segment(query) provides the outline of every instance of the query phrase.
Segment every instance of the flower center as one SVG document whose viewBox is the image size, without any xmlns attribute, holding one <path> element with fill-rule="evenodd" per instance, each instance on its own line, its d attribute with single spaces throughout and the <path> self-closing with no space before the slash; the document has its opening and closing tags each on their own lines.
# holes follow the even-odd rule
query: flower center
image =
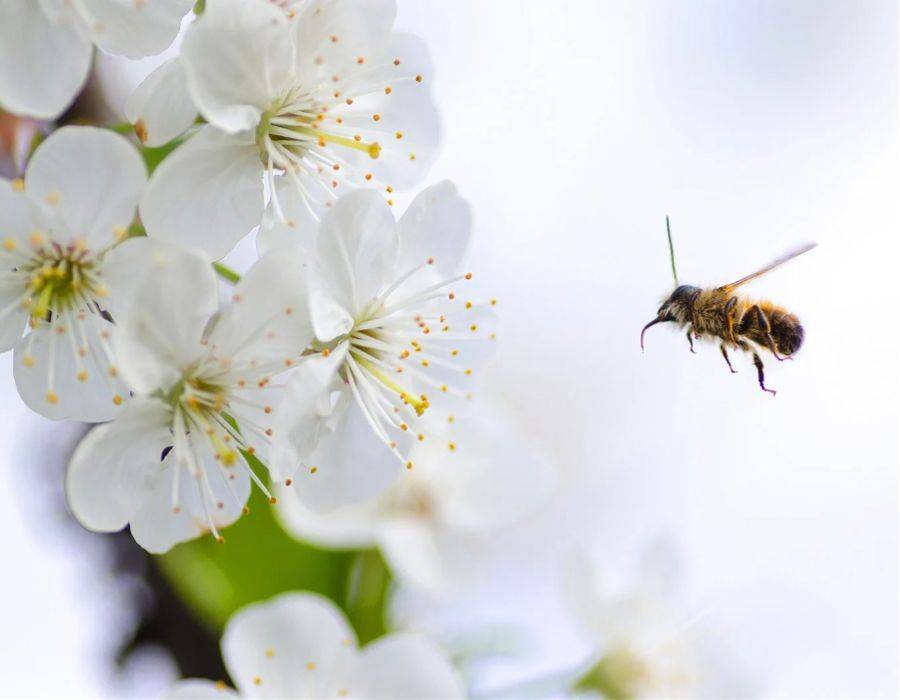
<svg viewBox="0 0 900 700">
<path fill-rule="evenodd" d="M 430 258 L 403 275 L 362 309 L 354 326 L 345 339 L 349 346 L 341 373 L 374 432 L 410 470 L 414 464 L 398 450 L 398 443 L 392 435 L 413 434 L 418 441 L 425 441 L 426 433 L 419 421 L 431 405 L 429 393 L 434 392 L 470 398 L 470 394 L 457 386 L 458 380 L 471 377 L 473 370 L 462 364 L 459 346 L 471 340 L 484 340 L 486 332 L 473 317 L 463 320 L 459 314 L 477 313 L 477 309 L 495 303 L 477 304 L 456 301 L 456 293 L 446 290 L 450 285 L 473 278 L 470 273 L 439 281 L 424 287 L 413 284 L 412 278 L 434 264 L 434 259 Z M 447 448 L 454 452 L 457 446 L 451 442 Z"/>
<path fill-rule="evenodd" d="M 35 231 L 29 237 L 30 251 L 19 251 L 16 243 L 11 237 L 4 240 L 3 249 L 14 262 L 16 272 L 27 278 L 22 303 L 34 319 L 46 318 L 50 311 L 57 313 L 88 307 L 97 299 L 106 296 L 107 291 L 99 276 L 99 261 L 82 240 L 64 246 L 53 241 L 48 241 L 43 233 Z"/>
<path fill-rule="evenodd" d="M 331 145 L 359 151 L 377 160 L 382 150 L 378 142 L 364 140 L 362 136 L 345 128 L 341 117 L 326 121 L 329 105 L 320 105 L 310 98 L 293 99 L 289 97 L 276 103 L 263 117 L 257 130 L 257 143 L 263 162 L 286 172 L 301 170 L 318 172 L 318 167 L 328 160 L 316 149 L 324 149 Z M 340 160 L 332 158 L 332 166 Z"/>
</svg>

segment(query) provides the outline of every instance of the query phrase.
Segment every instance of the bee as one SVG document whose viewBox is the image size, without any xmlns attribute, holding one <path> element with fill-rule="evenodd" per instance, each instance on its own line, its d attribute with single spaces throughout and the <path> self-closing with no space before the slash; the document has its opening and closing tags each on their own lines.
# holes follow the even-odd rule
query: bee
<svg viewBox="0 0 900 700">
<path fill-rule="evenodd" d="M 778 361 L 791 360 L 804 341 L 804 329 L 796 315 L 769 301 L 756 301 L 734 293 L 739 288 L 815 247 L 815 243 L 806 244 L 752 273 L 733 282 L 717 287 L 705 289 L 679 283 L 675 265 L 675 258 L 668 216 L 666 220 L 671 265 L 676 288 L 658 309 L 657 317 L 643 327 L 640 338 L 642 351 L 646 329 L 660 323 L 673 322 L 685 330 L 691 351 L 695 354 L 694 339 L 707 338 L 718 340 L 720 351 L 730 371 L 736 373 L 727 350 L 739 350 L 752 354 L 760 388 L 774 396 L 776 391 L 766 387 L 763 363 L 759 351 L 769 351 Z"/>
</svg>

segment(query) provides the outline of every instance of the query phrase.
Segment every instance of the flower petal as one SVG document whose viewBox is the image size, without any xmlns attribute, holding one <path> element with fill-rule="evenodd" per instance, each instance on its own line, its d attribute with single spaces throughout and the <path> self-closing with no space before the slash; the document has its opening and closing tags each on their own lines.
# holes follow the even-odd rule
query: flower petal
<svg viewBox="0 0 900 700">
<path fill-rule="evenodd" d="M 174 139 L 186 131 L 194 122 L 197 116 L 197 109 L 188 90 L 186 77 L 181 60 L 175 57 L 162 64 L 146 77 L 129 97 L 125 105 L 125 112 L 129 121 L 135 125 L 135 131 L 144 145 L 152 147 L 162 145 Z"/>
<path fill-rule="evenodd" d="M 70 462 L 66 477 L 66 492 L 69 508 L 81 524 L 88 529 L 99 532 L 112 532 L 123 528 L 140 506 L 148 484 L 157 476 L 161 468 L 161 452 L 171 441 L 169 432 L 170 408 L 158 400 L 139 398 L 128 404 L 116 421 L 94 428 L 78 445 Z"/>
<path fill-rule="evenodd" d="M 205 327 L 218 306 L 216 277 L 211 267 L 200 253 L 168 246 L 166 250 L 155 251 L 153 255 L 154 271 L 134 290 L 129 313 L 119 320 L 113 339 L 113 347 L 122 375 L 136 392 L 146 393 L 168 388 L 181 377 L 182 371 L 204 351 L 201 341 Z"/>
<path fill-rule="evenodd" d="M 227 135 L 211 126 L 206 126 L 168 156 L 154 172 L 140 206 L 141 215 L 150 236 L 182 245 L 201 247 L 211 259 L 219 259 L 229 252 L 237 242 L 259 224 L 264 208 L 262 169 L 256 148 L 247 138 Z"/>
<path fill-rule="evenodd" d="M 33 207 L 27 195 L 22 191 L 15 189 L 10 181 L 5 179 L 0 179 L 0 236 L 3 244 L 7 245 L 7 239 L 17 248 L 26 245 L 28 236 L 36 227 Z"/>
<path fill-rule="evenodd" d="M 225 664 L 238 689 L 247 697 L 274 698 L 320 698 L 335 697 L 346 684 L 356 653 L 356 637 L 341 611 L 328 599 L 312 593 L 287 593 L 265 602 L 248 606 L 235 613 L 228 622 L 221 643 Z"/>
<path fill-rule="evenodd" d="M 166 457 L 156 480 L 146 494 L 139 508 L 130 519 L 131 533 L 137 543 L 150 553 L 164 553 L 177 544 L 209 533 L 209 519 L 220 530 L 236 521 L 241 515 L 250 493 L 250 478 L 245 470 L 237 468 L 226 470 L 210 453 L 199 450 L 202 469 L 208 482 L 208 493 L 200 477 L 192 476 L 183 465 L 179 466 L 173 449 Z M 173 509 L 174 480 L 178 469 L 178 512 Z"/>
<path fill-rule="evenodd" d="M 290 487 L 281 487 L 278 492 L 279 497 L 276 511 L 280 522 L 284 529 L 300 540 L 311 542 L 322 547 L 340 549 L 345 548 L 358 549 L 369 548 L 376 545 L 376 534 L 382 522 L 383 514 L 377 500 L 371 500 L 363 503 L 350 505 L 324 513 L 316 512 L 305 505 L 296 495 L 295 491 Z"/>
<path fill-rule="evenodd" d="M 355 697 L 390 700 L 423 700 L 431 698 L 464 698 L 465 692 L 461 678 L 442 652 L 432 643 L 421 636 L 409 634 L 394 634 L 375 641 L 362 649 L 355 673 L 349 686 Z"/>
<path fill-rule="evenodd" d="M 92 21 L 90 28 L 93 40 L 104 51 L 134 59 L 161 53 L 172 43 L 179 31 L 182 19 L 194 4 L 193 0 L 156 0 L 152 2 L 112 0 L 81 0 Z"/>
<path fill-rule="evenodd" d="M 0 352 L 4 352 L 14 346 L 22 336 L 29 313 L 23 305 L 24 299 L 24 292 L 22 282 L 19 274 L 0 272 Z"/>
<path fill-rule="evenodd" d="M 284 396 L 275 410 L 275 423 L 269 466 L 274 481 L 282 481 L 293 476 L 302 463 L 315 449 L 323 435 L 334 428 L 337 412 L 343 409 L 344 404 L 334 401 L 333 395 L 340 387 L 337 372 L 346 355 L 347 347 L 345 342 L 327 356 L 321 354 L 305 359 L 292 374 L 284 389 Z"/>
<path fill-rule="evenodd" d="M 291 72 L 293 60 L 293 51 L 285 13 L 270 3 L 260 0 L 207 0 L 204 13 L 186 34 L 181 51 L 190 90 L 201 113 L 210 123 L 229 133 L 256 128 L 261 116 L 283 92 Z"/>
<path fill-rule="evenodd" d="M 444 567 L 436 534 L 427 521 L 421 518 L 405 517 L 391 519 L 383 523 L 378 533 L 378 544 L 392 571 L 399 580 L 435 595 L 439 594 L 447 589 Z"/>
<path fill-rule="evenodd" d="M 449 181 L 443 181 L 424 190 L 413 200 L 399 222 L 400 248 L 396 270 L 401 273 L 423 263 L 430 258 L 434 258 L 434 266 L 445 278 L 459 272 L 470 244 L 472 223 L 471 207 L 458 193 L 455 186 Z"/>
<path fill-rule="evenodd" d="M 272 199 L 266 209 L 257 238 L 257 248 L 260 255 L 283 245 L 295 245 L 307 250 L 314 248 L 315 236 L 319 228 L 321 215 L 325 210 L 326 195 L 321 188 L 310 188 L 309 197 L 300 196 L 295 185 L 291 181 L 289 177 L 280 177 L 275 180 L 276 195 L 281 211 L 279 215 Z"/>
<path fill-rule="evenodd" d="M 358 57 L 373 61 L 381 56 L 388 41 L 397 12 L 395 0 L 328 0 L 301 4 L 298 16 L 290 23 L 294 44 L 297 48 L 297 61 L 298 83 L 303 84 L 317 84 L 333 75 L 342 75 L 356 69 Z"/>
<path fill-rule="evenodd" d="M 83 238 L 91 248 L 100 248 L 116 241 L 116 235 L 131 224 L 147 177 L 144 163 L 134 147 L 124 138 L 108 130 L 89 127 L 63 127 L 55 132 L 37 148 L 29 163 L 25 177 L 26 193 L 35 200 L 46 204 L 63 222 L 72 239 Z M 65 242 L 55 231 L 54 240 L 59 243 Z"/>
<path fill-rule="evenodd" d="M 313 339 L 313 333 L 307 312 L 305 274 L 309 264 L 302 251 L 292 246 L 267 254 L 255 263 L 234 288 L 231 304 L 221 311 L 207 341 L 216 348 L 219 359 L 226 359 L 234 366 L 253 365 L 262 368 L 270 365 L 281 371 L 287 368 L 286 360 L 296 360 Z"/>
<path fill-rule="evenodd" d="M 109 335 L 114 325 L 96 313 L 64 312 L 51 323 L 41 322 L 17 345 L 14 357 L 14 376 L 20 396 L 33 411 L 53 420 L 71 419 L 87 422 L 99 422 L 111 420 L 120 410 L 128 391 L 118 378 L 111 376 L 112 365 L 105 349 L 109 345 L 102 334 Z"/>
<path fill-rule="evenodd" d="M 365 72 L 356 79 L 364 86 L 365 94 L 355 95 L 352 107 L 340 111 L 344 126 L 360 134 L 366 142 L 377 141 L 381 147 L 379 158 L 373 162 L 367 154 L 356 150 L 341 154 L 352 167 L 362 172 L 372 172 L 379 182 L 401 189 L 410 187 L 421 181 L 431 166 L 440 144 L 440 119 L 429 89 L 433 73 L 427 47 L 421 39 L 409 34 L 393 33 L 379 61 L 382 68 Z M 349 94 L 355 93 L 352 81 L 342 89 Z"/>
<path fill-rule="evenodd" d="M 322 278 L 331 280 L 333 299 L 344 308 L 356 313 L 372 300 L 390 281 L 396 258 L 398 245 L 397 224 L 386 202 L 374 191 L 360 190 L 345 195 L 338 199 L 324 218 L 317 244 L 317 256 Z M 319 338 L 324 341 L 331 338 Z"/>
<path fill-rule="evenodd" d="M 237 699 L 241 697 L 233 690 L 216 682 L 198 679 L 188 679 L 176 683 L 164 697 L 168 700 L 216 700 L 220 698 L 231 699 Z"/>
<path fill-rule="evenodd" d="M 53 119 L 61 114 L 74 99 L 86 80 L 90 67 L 92 52 L 91 41 L 78 25 L 68 20 L 53 21 L 42 12 L 39 3 L 16 0 L 0 0 L 0 70 L 0 105 L 9 112 L 28 115 L 43 119 Z"/>
<path fill-rule="evenodd" d="M 398 459 L 373 431 L 357 402 L 349 396 L 349 389 L 343 388 L 344 394 L 337 402 L 339 406 L 344 402 L 346 409 L 335 412 L 330 430 L 322 431 L 315 450 L 304 459 L 304 467 L 294 475 L 297 496 L 311 509 L 322 512 L 373 498 L 389 487 L 406 470 Z"/>
</svg>

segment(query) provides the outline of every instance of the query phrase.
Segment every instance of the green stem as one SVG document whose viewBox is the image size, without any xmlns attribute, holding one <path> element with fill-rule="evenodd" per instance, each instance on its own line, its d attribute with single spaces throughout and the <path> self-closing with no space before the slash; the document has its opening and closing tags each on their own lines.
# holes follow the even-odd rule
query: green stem
<svg viewBox="0 0 900 700">
<path fill-rule="evenodd" d="M 214 262 L 213 265 L 215 272 L 221 277 L 232 284 L 237 284 L 241 278 L 240 274 L 230 268 L 219 262 Z"/>
<path fill-rule="evenodd" d="M 392 577 L 380 553 L 375 549 L 361 551 L 356 554 L 350 571 L 344 608 L 358 635 L 360 644 L 364 644 L 387 633 L 385 613 Z"/>
</svg>

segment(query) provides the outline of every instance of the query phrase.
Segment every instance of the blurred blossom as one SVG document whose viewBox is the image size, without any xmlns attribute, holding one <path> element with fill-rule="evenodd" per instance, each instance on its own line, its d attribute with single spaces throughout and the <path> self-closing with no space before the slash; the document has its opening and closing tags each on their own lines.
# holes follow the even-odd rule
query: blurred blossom
<svg viewBox="0 0 900 700">
<path fill-rule="evenodd" d="M 203 14 L 186 33 L 178 60 L 164 64 L 140 86 L 127 111 L 141 137 L 154 145 L 187 129 L 198 111 L 208 123 L 155 171 L 140 210 L 150 235 L 201 246 L 212 258 L 221 258 L 261 220 L 264 207 L 264 176 L 275 213 L 282 222 L 297 227 L 316 219 L 347 186 L 374 188 L 390 201 L 394 188 L 407 188 L 423 178 L 438 144 L 438 116 L 428 94 L 429 62 L 427 51 L 418 37 L 392 32 L 396 8 L 393 0 L 318 0 L 283 9 L 262 0 L 208 0 Z M 284 211 L 275 183 L 277 175 L 287 183 L 302 203 L 302 218 L 291 219 Z"/>
<path fill-rule="evenodd" d="M 183 17 L 193 5 L 194 0 L 160 0 L 125 3 L 102 0 L 2 0 L 0 6 L 0 105 L 11 112 L 46 119 L 56 118 L 71 104 L 87 79 L 90 69 L 94 45 L 110 53 L 135 59 L 160 53 L 170 45 L 178 32 Z"/>
<path fill-rule="evenodd" d="M 699 626 L 707 611 L 686 618 L 678 608 L 675 591 L 677 567 L 673 551 L 664 543 L 656 543 L 645 550 L 631 579 L 616 587 L 603 579 L 603 563 L 581 554 L 570 560 L 565 579 L 566 594 L 579 625 L 587 637 L 595 646 L 598 660 L 575 684 L 575 694 L 587 693 L 609 698 L 744 697 L 755 689 L 736 673 L 735 668 L 721 661 L 721 641 Z"/>
<path fill-rule="evenodd" d="M 249 606 L 235 613 L 226 626 L 221 645 L 225 664 L 241 696 L 251 698 L 361 698 L 396 699 L 461 698 L 465 694 L 461 679 L 441 652 L 424 637 L 408 634 L 388 635 L 358 650 L 356 636 L 340 609 L 325 597 L 307 593 L 288 593 L 266 602 Z M 190 698 L 239 697 L 221 681 L 188 680 L 178 683 L 169 694 L 171 698 Z"/>
<path fill-rule="evenodd" d="M 299 538 L 327 547 L 379 547 L 399 581 L 433 595 L 449 592 L 479 576 L 471 567 L 471 553 L 500 529 L 508 527 L 537 512 L 553 495 L 557 477 L 553 462 L 533 444 L 499 404 L 481 401 L 478 406 L 436 427 L 423 442 L 417 443 L 410 456 L 418 465 L 375 500 L 320 514 L 306 507 L 299 499 L 289 495 L 279 500 L 279 512 L 285 527 Z"/>
</svg>

